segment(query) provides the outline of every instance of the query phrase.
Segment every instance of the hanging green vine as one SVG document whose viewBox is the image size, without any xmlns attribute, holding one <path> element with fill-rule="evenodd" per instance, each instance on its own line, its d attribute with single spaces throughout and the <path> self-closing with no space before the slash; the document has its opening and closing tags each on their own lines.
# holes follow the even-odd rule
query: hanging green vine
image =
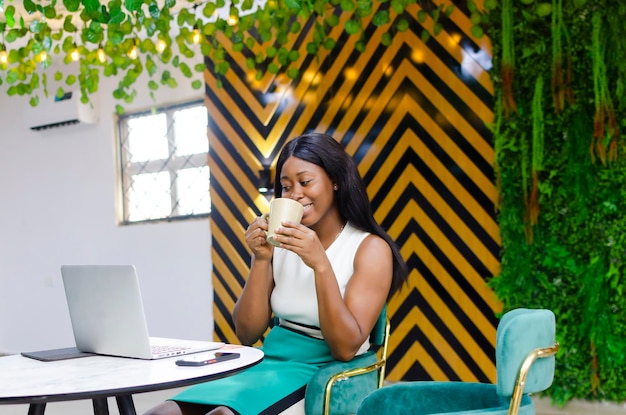
<svg viewBox="0 0 626 415">
<path fill-rule="evenodd" d="M 501 72 L 502 83 L 501 85 L 502 89 L 503 105 L 504 113 L 507 117 L 511 113 L 517 111 L 517 105 L 513 91 L 513 84 L 515 68 L 514 55 L 515 57 L 513 34 L 514 23 L 513 16 L 513 0 L 502 0 L 502 28 L 501 32 L 502 52 Z"/>
<path fill-rule="evenodd" d="M 367 42 L 366 25 L 385 28 L 381 43 L 386 46 L 391 44 L 396 33 L 407 30 L 409 25 L 403 13 L 415 4 L 421 6 L 414 12 L 420 23 L 432 18 L 435 36 L 443 29 L 442 20 L 454 10 L 454 5 L 442 6 L 431 0 L 273 0 L 258 2 L 251 0 L 182 0 L 112 0 L 105 2 L 94 0 L 0 0 L 0 9 L 5 18 L 0 24 L 0 84 L 6 82 L 8 95 L 29 96 L 31 105 L 37 106 L 41 92 L 47 97 L 50 80 L 62 84 L 52 93 L 62 97 L 66 88 L 80 88 L 82 102 L 88 102 L 90 94 L 97 92 L 101 76 L 120 78 L 118 86 L 113 92 L 113 97 L 125 104 L 132 102 L 137 94 L 135 83 L 143 73 L 149 74 L 148 89 L 151 95 L 161 87 L 176 88 L 179 79 L 189 79 L 193 89 L 201 89 L 205 82 L 193 76 L 205 70 L 204 62 L 191 66 L 184 60 L 200 55 L 211 60 L 218 88 L 230 67 L 228 55 L 242 54 L 247 68 L 258 80 L 269 74 L 276 75 L 282 73 L 292 80 L 299 76 L 299 69 L 294 63 L 300 59 L 300 50 L 291 42 L 303 29 L 309 20 L 313 19 L 314 33 L 306 45 L 306 54 L 315 55 L 335 47 L 337 34 L 333 29 L 341 24 L 337 11 L 352 16 L 343 23 L 342 32 L 359 38 L 354 49 L 362 52 Z M 55 56 L 67 64 L 75 63 L 76 69 L 55 72 L 51 80 L 45 70 L 50 67 Z M 124 112 L 122 105 L 117 105 L 118 112 Z"/>
</svg>

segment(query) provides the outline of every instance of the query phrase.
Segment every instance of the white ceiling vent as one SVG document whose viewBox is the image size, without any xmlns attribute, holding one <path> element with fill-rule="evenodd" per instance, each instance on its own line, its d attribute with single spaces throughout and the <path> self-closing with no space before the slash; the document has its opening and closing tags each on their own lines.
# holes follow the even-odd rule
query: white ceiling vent
<svg viewBox="0 0 626 415">
<path fill-rule="evenodd" d="M 52 96 L 43 100 L 35 107 L 31 107 L 26 113 L 26 123 L 31 130 L 37 131 L 77 124 L 95 124 L 98 120 L 94 97 L 91 98 L 91 102 L 85 104 L 81 102 L 79 91 L 66 92 L 63 97 Z"/>
</svg>

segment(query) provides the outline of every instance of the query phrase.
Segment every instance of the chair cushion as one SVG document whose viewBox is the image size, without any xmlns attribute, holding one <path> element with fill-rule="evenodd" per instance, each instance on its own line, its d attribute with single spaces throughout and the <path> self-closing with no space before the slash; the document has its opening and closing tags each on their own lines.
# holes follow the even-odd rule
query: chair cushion
<svg viewBox="0 0 626 415">
<path fill-rule="evenodd" d="M 555 340 L 555 317 L 552 311 L 545 309 L 528 309 L 520 308 L 508 312 L 503 316 L 497 328 L 496 351 L 497 391 L 501 396 L 511 396 L 517 379 L 517 375 L 521 366 L 527 355 L 535 349 L 552 346 Z M 555 364 L 555 356 L 537 359 L 532 366 L 527 377 L 523 393 L 532 393 L 545 390 L 552 384 Z"/>
<path fill-rule="evenodd" d="M 444 382 L 419 381 L 415 382 L 403 382 L 387 386 L 373 392 L 364 399 L 358 409 L 357 415 L 402 415 L 410 413 L 412 415 L 444 415 L 459 414 L 476 415 L 480 414 L 497 415 L 507 415 L 510 401 L 496 393 L 496 386 L 492 384 L 461 382 Z M 534 405 L 529 396 L 525 395 L 522 400 L 519 415 L 534 415 Z"/>
<path fill-rule="evenodd" d="M 307 386 L 305 394 L 305 415 L 321 415 L 323 406 L 325 388 L 327 383 L 331 376 L 350 369 L 366 367 L 377 362 L 377 355 L 373 352 L 367 352 L 364 354 L 356 357 L 348 362 L 333 362 L 325 365 L 319 368 Z M 369 373 L 352 377 L 335 382 L 331 392 L 331 414 L 335 415 L 354 414 L 361 401 L 371 392 L 377 389 L 378 385 L 378 372 L 375 370 Z"/>
</svg>

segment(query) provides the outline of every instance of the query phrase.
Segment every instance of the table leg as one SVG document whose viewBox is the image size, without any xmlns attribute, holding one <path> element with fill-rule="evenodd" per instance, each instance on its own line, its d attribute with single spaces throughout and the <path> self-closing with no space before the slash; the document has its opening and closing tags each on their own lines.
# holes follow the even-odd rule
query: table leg
<svg viewBox="0 0 626 415">
<path fill-rule="evenodd" d="M 120 415 L 136 415 L 136 412 L 133 400 L 131 395 L 125 395 L 121 396 L 116 396 L 116 399 Z"/>
<path fill-rule="evenodd" d="M 43 415 L 45 411 L 46 403 L 39 403 L 37 404 L 30 404 L 29 406 L 28 415 Z"/>
<path fill-rule="evenodd" d="M 94 415 L 109 415 L 108 404 L 106 396 L 105 398 L 95 398 L 92 400 L 94 412 Z"/>
</svg>

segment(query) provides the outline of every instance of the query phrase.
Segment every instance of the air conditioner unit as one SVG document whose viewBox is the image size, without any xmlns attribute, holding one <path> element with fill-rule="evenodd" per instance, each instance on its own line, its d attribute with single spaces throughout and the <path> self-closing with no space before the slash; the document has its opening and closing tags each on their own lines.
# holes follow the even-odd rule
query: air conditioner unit
<svg viewBox="0 0 626 415">
<path fill-rule="evenodd" d="M 95 124 L 98 120 L 97 112 L 94 104 L 95 98 L 86 104 L 81 102 L 80 91 L 72 91 L 64 94 L 63 97 L 52 96 L 40 101 L 36 107 L 31 107 L 26 113 L 26 121 L 29 129 L 37 131 L 77 124 Z"/>
</svg>

